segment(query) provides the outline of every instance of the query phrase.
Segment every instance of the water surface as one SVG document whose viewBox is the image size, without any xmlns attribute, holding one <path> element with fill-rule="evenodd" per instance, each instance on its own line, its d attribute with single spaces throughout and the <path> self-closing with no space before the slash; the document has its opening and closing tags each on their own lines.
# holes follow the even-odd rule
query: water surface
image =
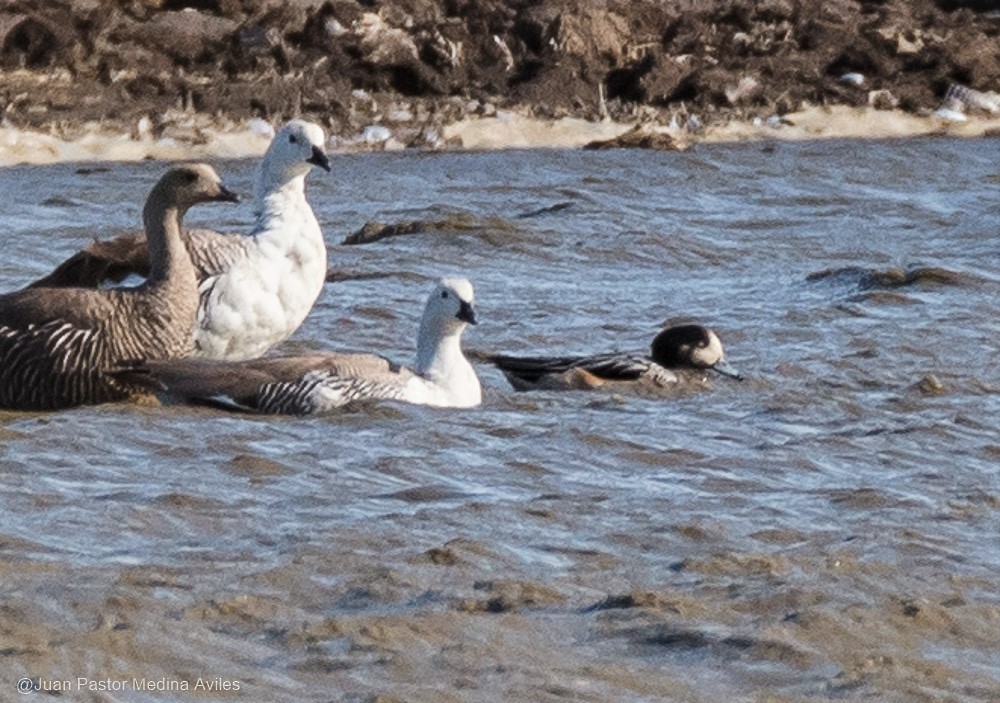
<svg viewBox="0 0 1000 703">
<path fill-rule="evenodd" d="M 464 274 L 476 284 L 481 323 L 466 334 L 467 347 L 520 354 L 644 350 L 661 324 L 696 320 L 716 328 L 746 383 L 711 378 L 706 388 L 654 398 L 578 393 L 513 394 L 493 368 L 478 368 L 487 393 L 481 409 L 454 411 L 387 405 L 318 418 L 259 418 L 184 407 L 103 406 L 50 414 L 0 413 L 0 688 L 20 678 L 234 679 L 242 690 L 228 693 L 119 692 L 119 700 L 438 701 L 990 700 L 1000 695 L 1000 352 L 999 140 L 918 139 L 909 141 L 701 145 L 686 153 L 550 151 L 336 155 L 333 175 L 310 175 L 309 190 L 337 276 L 285 351 L 318 348 L 375 351 L 410 362 L 423 300 L 436 276 Z M 81 168 L 79 163 L 0 170 L 3 237 L 0 282 L 9 291 L 43 274 L 93 236 L 122 233 L 139 223 L 142 198 L 164 169 L 162 162 Z M 339 243 L 368 220 L 433 222 L 427 231 L 352 247 Z M 200 205 L 188 222 L 233 231 L 247 230 L 250 206 Z M 254 161 L 216 162 L 227 183 L 249 195 Z"/>
</svg>

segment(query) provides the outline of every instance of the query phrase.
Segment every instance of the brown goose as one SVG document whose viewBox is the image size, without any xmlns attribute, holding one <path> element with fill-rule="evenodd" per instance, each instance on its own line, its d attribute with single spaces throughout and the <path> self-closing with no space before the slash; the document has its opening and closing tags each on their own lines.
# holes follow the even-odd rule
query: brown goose
<svg viewBox="0 0 1000 703">
<path fill-rule="evenodd" d="M 129 388 L 105 374 L 105 370 L 140 358 L 153 359 L 170 358 L 190 353 L 198 303 L 197 276 L 180 236 L 182 218 L 189 207 L 201 202 L 218 201 L 236 202 L 237 196 L 223 186 L 213 168 L 202 163 L 172 167 L 151 190 L 143 209 L 143 221 L 150 247 L 151 269 L 147 282 L 135 289 L 31 288 L 0 296 L 0 407 L 23 410 L 45 410 L 124 399 L 132 394 Z"/>
</svg>

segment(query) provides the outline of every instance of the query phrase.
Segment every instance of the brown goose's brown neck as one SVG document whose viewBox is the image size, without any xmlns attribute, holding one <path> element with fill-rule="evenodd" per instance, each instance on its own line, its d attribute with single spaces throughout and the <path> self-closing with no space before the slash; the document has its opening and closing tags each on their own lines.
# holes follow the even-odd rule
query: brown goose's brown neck
<svg viewBox="0 0 1000 703">
<path fill-rule="evenodd" d="M 159 284 L 177 275 L 183 275 L 189 272 L 193 275 L 193 268 L 181 236 L 181 221 L 186 209 L 176 205 L 166 203 L 161 193 L 153 192 L 143 211 L 143 218 L 149 252 L 150 266 L 150 273 L 147 279 L 149 285 Z"/>
</svg>

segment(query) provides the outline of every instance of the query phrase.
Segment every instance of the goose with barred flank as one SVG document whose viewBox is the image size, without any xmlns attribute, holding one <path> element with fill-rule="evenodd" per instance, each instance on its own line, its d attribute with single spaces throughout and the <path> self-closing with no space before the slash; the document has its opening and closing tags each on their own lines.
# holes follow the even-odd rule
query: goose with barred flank
<svg viewBox="0 0 1000 703">
<path fill-rule="evenodd" d="M 473 287 L 467 279 L 440 280 L 427 300 L 419 328 L 415 368 L 411 371 L 377 355 L 330 353 L 285 357 L 271 357 L 239 362 L 186 359 L 155 361 L 120 372 L 123 378 L 172 397 L 262 413 L 306 415 L 333 410 L 352 401 L 383 399 L 441 407 L 468 408 L 481 403 L 481 387 L 475 371 L 464 355 L 461 346 L 461 337 L 468 324 L 477 324 Z"/>
<path fill-rule="evenodd" d="M 650 356 L 618 353 L 571 357 L 522 357 L 488 354 L 480 355 L 484 360 L 494 364 L 502 371 L 515 390 L 583 390 L 603 387 L 612 388 L 666 388 L 678 383 L 681 379 L 675 371 L 683 369 L 700 369 L 711 370 L 742 381 L 742 375 L 726 362 L 721 342 L 715 332 L 700 325 L 689 324 L 665 328 L 653 339 Z"/>
<path fill-rule="evenodd" d="M 192 356 L 215 359 L 240 360 L 258 357 L 290 336 L 302 324 L 323 287 L 327 271 L 327 254 L 322 232 L 305 195 L 305 177 L 315 165 L 329 172 L 332 166 L 324 150 L 325 134 L 319 126 L 298 119 L 286 123 L 276 134 L 264 156 L 256 177 L 254 203 L 256 222 L 249 235 L 227 234 L 202 229 L 186 230 L 182 235 L 198 275 L 199 304 Z M 92 287 L 120 281 L 131 274 L 145 275 L 150 263 L 142 235 L 126 235 L 113 240 L 93 243 L 31 286 L 77 286 Z"/>
<path fill-rule="evenodd" d="M 133 393 L 128 387 L 106 373 L 136 359 L 177 357 L 190 353 L 198 303 L 196 273 L 181 239 L 181 221 L 188 208 L 199 203 L 213 201 L 237 202 L 237 197 L 222 185 L 214 169 L 201 163 L 172 167 L 152 189 L 143 208 L 143 222 L 149 243 L 151 266 L 147 281 L 137 288 L 103 290 L 35 287 L 0 296 L 0 407 L 21 410 L 46 410 L 125 399 Z"/>
</svg>

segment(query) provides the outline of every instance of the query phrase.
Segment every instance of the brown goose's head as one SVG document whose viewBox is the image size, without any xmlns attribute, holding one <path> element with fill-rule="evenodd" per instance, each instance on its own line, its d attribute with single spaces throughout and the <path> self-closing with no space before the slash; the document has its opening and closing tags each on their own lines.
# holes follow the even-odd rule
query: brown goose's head
<svg viewBox="0 0 1000 703">
<path fill-rule="evenodd" d="M 238 202 L 238 196 L 223 185 L 219 176 L 211 166 L 201 163 L 190 163 L 171 167 L 159 180 L 150 194 L 150 201 L 155 201 L 162 205 L 177 207 L 182 213 L 195 204 L 215 201 Z"/>
</svg>

